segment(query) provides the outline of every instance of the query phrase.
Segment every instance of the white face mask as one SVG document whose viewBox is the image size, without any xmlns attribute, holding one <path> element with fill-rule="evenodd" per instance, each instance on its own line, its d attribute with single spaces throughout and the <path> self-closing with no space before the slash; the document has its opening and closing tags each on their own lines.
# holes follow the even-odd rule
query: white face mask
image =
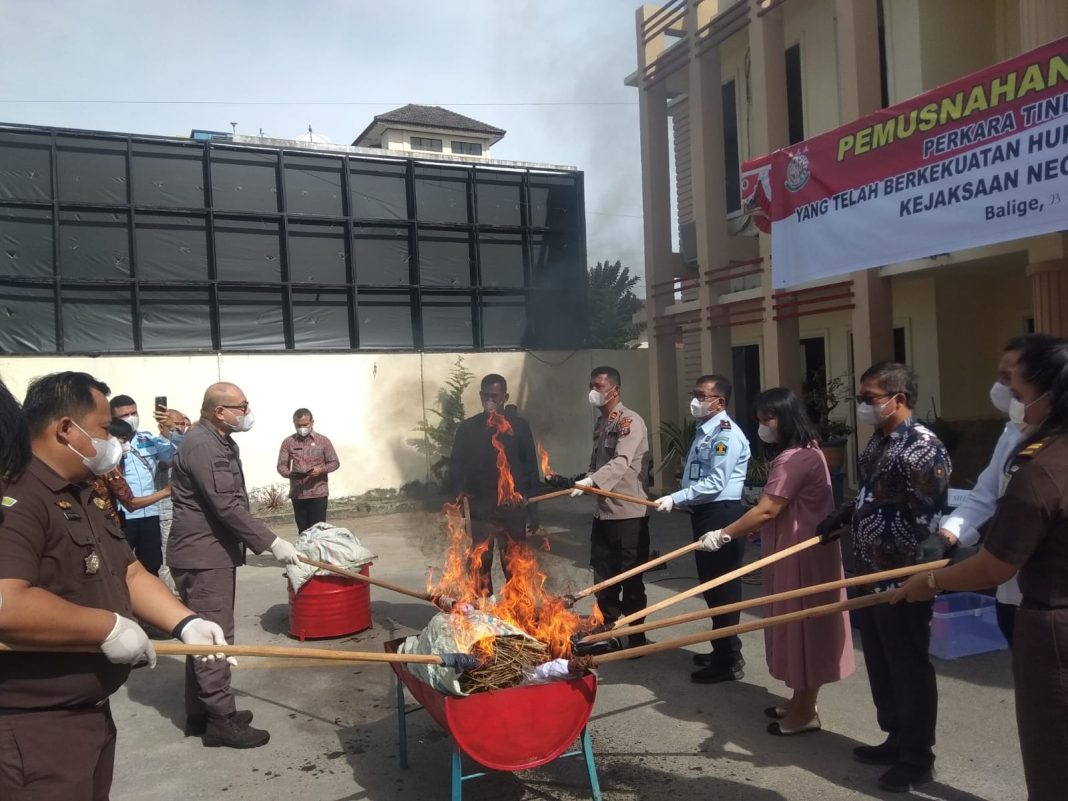
<svg viewBox="0 0 1068 801">
<path fill-rule="evenodd" d="M 252 429 L 255 421 L 255 417 L 251 410 L 243 415 L 235 415 L 235 422 L 229 424 L 233 431 L 238 432 L 246 432 Z"/>
<path fill-rule="evenodd" d="M 80 426 L 72 421 L 73 425 L 89 438 L 94 450 L 93 456 L 87 457 L 67 442 L 67 447 L 79 456 L 86 467 L 95 475 L 103 475 L 114 469 L 121 460 L 123 452 L 122 443 L 116 438 L 110 435 L 107 439 L 93 438 Z"/>
<path fill-rule="evenodd" d="M 890 402 L 892 398 L 882 404 L 877 408 L 871 404 L 867 403 L 858 404 L 856 410 L 858 421 L 870 427 L 878 427 L 884 419 L 882 412 Z"/>
<path fill-rule="evenodd" d="M 1012 399 L 1011 390 L 1009 386 L 998 381 L 994 383 L 990 389 L 989 395 L 992 405 L 999 411 L 1008 415 Z"/>
<path fill-rule="evenodd" d="M 483 407 L 484 411 L 488 414 L 497 412 L 501 409 L 499 405 L 496 401 L 488 400 L 483 403 Z"/>
<path fill-rule="evenodd" d="M 1043 393 L 1028 404 L 1025 404 L 1016 398 L 1012 398 L 1009 405 L 1008 414 L 1011 422 L 1021 429 L 1028 425 L 1025 420 L 1026 410 L 1044 397 L 1047 393 Z"/>
<path fill-rule="evenodd" d="M 768 444 L 775 444 L 778 440 L 778 433 L 776 428 L 763 424 L 758 424 L 758 437 L 764 442 Z"/>
<path fill-rule="evenodd" d="M 134 413 L 121 418 L 119 418 L 123 420 L 128 423 L 135 433 L 139 431 L 139 418 L 138 414 Z"/>
<path fill-rule="evenodd" d="M 123 455 L 129 453 L 132 449 L 131 443 L 127 441 L 121 443 L 122 451 Z"/>
<path fill-rule="evenodd" d="M 708 417 L 711 413 L 710 408 L 711 402 L 707 401 L 703 401 L 697 398 L 692 398 L 689 409 L 692 417 L 699 420 Z"/>
<path fill-rule="evenodd" d="M 311 427 L 302 426 L 296 429 L 296 433 L 301 437 L 307 437 L 311 432 Z"/>
<path fill-rule="evenodd" d="M 600 408 L 604 406 L 608 403 L 608 399 L 605 393 L 599 391 L 592 388 L 589 392 L 588 398 L 590 405 L 596 408 Z"/>
</svg>

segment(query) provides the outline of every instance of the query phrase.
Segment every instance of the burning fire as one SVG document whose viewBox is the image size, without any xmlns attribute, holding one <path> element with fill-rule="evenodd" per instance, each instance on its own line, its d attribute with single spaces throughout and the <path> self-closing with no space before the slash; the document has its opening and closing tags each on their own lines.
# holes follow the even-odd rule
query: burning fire
<svg viewBox="0 0 1068 801">
<path fill-rule="evenodd" d="M 548 452 L 545 450 L 540 441 L 537 441 L 536 446 L 543 478 L 553 475 Z"/>
<path fill-rule="evenodd" d="M 534 638 L 548 645 L 553 658 L 569 657 L 571 653 L 571 635 L 589 627 L 586 619 L 568 608 L 564 599 L 548 592 L 545 587 L 547 576 L 540 570 L 535 551 L 525 543 L 509 542 L 505 557 L 511 575 L 496 599 L 479 594 L 479 567 L 489 542 L 473 547 L 469 523 L 464 514 L 462 498 L 454 503 L 446 503 L 442 508 L 449 543 L 443 569 L 428 576 L 428 592 L 469 604 L 522 630 Z M 493 432 L 491 440 L 497 452 L 499 506 L 517 505 L 524 500 L 516 490 L 512 473 L 499 435 L 511 433 L 511 426 L 503 416 L 494 412 L 489 415 L 488 426 Z M 484 655 L 493 647 L 494 632 L 457 609 L 454 603 L 452 614 L 457 643 L 465 652 Z M 548 465 L 547 454 L 539 448 L 543 466 Z"/>
</svg>

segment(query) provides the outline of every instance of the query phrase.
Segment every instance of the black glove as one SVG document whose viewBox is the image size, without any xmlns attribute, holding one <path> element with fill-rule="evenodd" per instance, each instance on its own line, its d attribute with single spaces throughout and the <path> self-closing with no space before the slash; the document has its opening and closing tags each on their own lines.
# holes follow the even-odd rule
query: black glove
<svg viewBox="0 0 1068 801">
<path fill-rule="evenodd" d="M 932 532 L 918 543 L 914 557 L 916 565 L 943 559 L 957 548 L 957 543 L 950 543 L 948 539 L 938 532 Z"/>
<path fill-rule="evenodd" d="M 848 519 L 840 510 L 828 516 L 816 526 L 816 533 L 820 538 L 821 544 L 827 544 L 838 540 L 847 527 L 848 523 Z"/>
<path fill-rule="evenodd" d="M 545 476 L 544 481 L 548 485 L 558 489 L 569 489 L 573 488 L 575 484 L 575 480 L 558 474 L 552 474 L 554 475 Z"/>
</svg>

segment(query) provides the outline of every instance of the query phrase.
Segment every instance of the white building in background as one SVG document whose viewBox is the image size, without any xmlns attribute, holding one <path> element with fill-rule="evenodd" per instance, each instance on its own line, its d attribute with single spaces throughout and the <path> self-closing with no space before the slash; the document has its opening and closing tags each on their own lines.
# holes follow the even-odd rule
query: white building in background
<svg viewBox="0 0 1068 801">
<path fill-rule="evenodd" d="M 351 144 L 356 147 L 379 148 L 394 151 L 409 151 L 450 154 L 459 156 L 489 158 L 491 147 L 502 139 L 506 131 L 438 106 L 409 104 L 377 116 Z"/>
</svg>

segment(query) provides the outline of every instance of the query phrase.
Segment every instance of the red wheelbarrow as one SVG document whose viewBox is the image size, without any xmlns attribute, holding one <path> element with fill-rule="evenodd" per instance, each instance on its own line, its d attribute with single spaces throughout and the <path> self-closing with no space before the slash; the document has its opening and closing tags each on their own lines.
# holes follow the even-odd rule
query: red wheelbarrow
<svg viewBox="0 0 1068 801">
<path fill-rule="evenodd" d="M 411 674 L 402 663 L 390 663 L 397 676 L 397 708 L 400 764 L 403 769 L 408 767 L 407 752 L 406 715 L 422 707 L 453 739 L 451 801 L 462 801 L 462 782 L 486 775 L 485 771 L 463 774 L 461 753 L 488 769 L 500 771 L 519 771 L 541 766 L 561 757 L 580 756 L 584 757 L 594 801 L 602 801 L 587 723 L 595 701 L 597 681 L 593 673 L 568 680 L 461 696 L 443 694 Z M 420 706 L 406 709 L 404 694 L 405 686 Z M 403 639 L 385 642 L 385 651 L 396 653 Z M 577 740 L 578 748 L 569 749 Z"/>
</svg>

